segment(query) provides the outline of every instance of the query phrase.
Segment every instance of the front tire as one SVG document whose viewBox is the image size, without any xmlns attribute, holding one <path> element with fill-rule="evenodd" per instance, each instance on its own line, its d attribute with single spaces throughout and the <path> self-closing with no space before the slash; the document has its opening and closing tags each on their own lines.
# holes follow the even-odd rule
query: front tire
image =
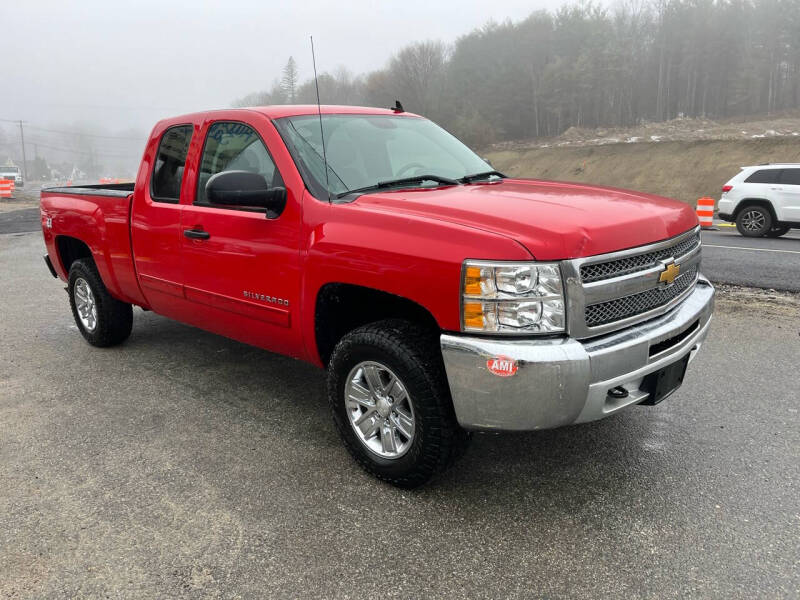
<svg viewBox="0 0 800 600">
<path fill-rule="evenodd" d="M 92 259 L 81 259 L 73 262 L 70 268 L 68 290 L 71 308 L 77 327 L 85 339 L 93 346 L 102 347 L 117 345 L 129 337 L 132 329 L 132 306 L 111 296 L 101 278 Z"/>
<path fill-rule="evenodd" d="M 769 210 L 763 206 L 757 205 L 748 205 L 741 209 L 736 218 L 736 227 L 740 234 L 746 237 L 760 237 L 766 235 L 772 228 L 772 216 Z"/>
<path fill-rule="evenodd" d="M 436 474 L 446 469 L 465 449 L 470 435 L 458 426 L 455 416 L 436 336 L 409 322 L 398 320 L 385 320 L 361 327 L 345 335 L 335 348 L 328 367 L 328 395 L 334 421 L 345 445 L 358 464 L 370 474 L 399 487 L 412 488 L 423 484 Z"/>
</svg>

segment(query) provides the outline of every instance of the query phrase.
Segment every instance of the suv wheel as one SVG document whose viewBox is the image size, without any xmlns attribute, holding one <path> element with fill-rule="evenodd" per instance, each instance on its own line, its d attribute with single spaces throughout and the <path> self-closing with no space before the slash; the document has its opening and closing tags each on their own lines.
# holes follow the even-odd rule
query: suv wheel
<svg viewBox="0 0 800 600">
<path fill-rule="evenodd" d="M 94 263 L 91 259 L 82 259 L 74 261 L 70 267 L 68 291 L 71 307 L 76 324 L 83 337 L 93 346 L 106 347 L 119 344 L 129 337 L 132 329 L 132 306 L 111 296 L 101 279 Z"/>
<path fill-rule="evenodd" d="M 777 238 L 782 236 L 787 233 L 790 229 L 790 227 L 784 227 L 775 227 L 765 234 L 767 238 Z"/>
<path fill-rule="evenodd" d="M 740 234 L 747 237 L 760 237 L 768 233 L 772 227 L 772 217 L 770 212 L 767 208 L 757 205 L 750 205 L 744 207 L 737 216 L 736 221 L 736 227 Z"/>
<path fill-rule="evenodd" d="M 361 327 L 347 334 L 336 346 L 328 366 L 328 395 L 334 421 L 346 447 L 363 469 L 381 479 L 397 486 L 410 488 L 422 485 L 431 477 L 447 468 L 466 448 L 470 436 L 457 424 L 436 337 L 412 323 L 399 320 L 387 320 Z"/>
</svg>

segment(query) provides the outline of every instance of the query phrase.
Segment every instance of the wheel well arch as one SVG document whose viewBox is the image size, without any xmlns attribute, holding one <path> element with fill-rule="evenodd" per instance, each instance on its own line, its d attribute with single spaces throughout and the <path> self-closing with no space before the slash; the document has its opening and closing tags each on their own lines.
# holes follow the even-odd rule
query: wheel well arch
<svg viewBox="0 0 800 600">
<path fill-rule="evenodd" d="M 352 284 L 336 283 L 328 283 L 321 287 L 316 298 L 314 321 L 314 330 L 317 349 L 321 363 L 327 365 L 334 348 L 341 338 L 355 328 L 377 321 L 390 318 L 404 319 L 421 325 L 433 334 L 438 334 L 440 328 L 435 318 L 425 307 L 409 299 L 376 289 Z"/>
<path fill-rule="evenodd" d="M 733 216 L 734 222 L 738 217 L 738 216 L 747 206 L 760 206 L 766 208 L 770 213 L 774 224 L 778 220 L 773 205 L 769 200 L 762 198 L 744 198 L 736 206 Z"/>
<path fill-rule="evenodd" d="M 56 245 L 58 256 L 66 274 L 68 275 L 72 264 L 76 260 L 86 258 L 93 259 L 91 251 L 88 245 L 80 239 L 69 236 L 65 236 L 61 235 L 56 237 Z"/>
</svg>

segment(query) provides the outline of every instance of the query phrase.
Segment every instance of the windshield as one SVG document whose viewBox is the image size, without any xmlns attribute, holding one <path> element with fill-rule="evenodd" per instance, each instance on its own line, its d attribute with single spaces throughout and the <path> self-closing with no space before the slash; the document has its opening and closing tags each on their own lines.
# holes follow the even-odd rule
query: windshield
<svg viewBox="0 0 800 600">
<path fill-rule="evenodd" d="M 0 172 L 5 173 L 12 173 L 16 174 L 20 172 L 18 167 L 14 167 L 4 166 L 5 167 L 0 167 Z"/>
<path fill-rule="evenodd" d="M 316 197 L 322 199 L 329 195 L 336 197 L 350 191 L 375 186 L 383 182 L 422 176 L 433 176 L 443 179 L 458 179 L 476 173 L 490 171 L 491 167 L 456 138 L 429 120 L 415 117 L 387 115 L 322 115 L 328 169 L 327 186 L 322 156 L 319 115 L 306 115 L 277 119 L 276 124 L 307 184 Z M 405 182 L 402 187 L 413 187 L 438 183 L 421 178 L 415 182 Z"/>
</svg>

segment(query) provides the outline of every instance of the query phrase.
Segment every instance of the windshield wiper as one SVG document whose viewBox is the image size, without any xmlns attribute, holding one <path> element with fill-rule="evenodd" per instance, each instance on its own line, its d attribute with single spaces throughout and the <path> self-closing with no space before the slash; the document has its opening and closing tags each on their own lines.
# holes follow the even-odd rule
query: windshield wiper
<svg viewBox="0 0 800 600">
<path fill-rule="evenodd" d="M 460 181 L 453 179 L 436 175 L 420 175 L 416 176 L 392 180 L 382 181 L 372 185 L 360 188 L 350 190 L 337 194 L 337 199 L 352 194 L 366 192 L 375 190 L 417 183 L 421 183 L 425 181 L 431 181 L 445 185 L 458 185 Z"/>
<path fill-rule="evenodd" d="M 501 178 L 505 178 L 505 175 L 495 170 L 483 172 L 467 175 L 459 179 L 458 178 L 458 182 L 466 184 L 481 180 L 486 179 L 492 176 L 496 176 Z"/>
</svg>

